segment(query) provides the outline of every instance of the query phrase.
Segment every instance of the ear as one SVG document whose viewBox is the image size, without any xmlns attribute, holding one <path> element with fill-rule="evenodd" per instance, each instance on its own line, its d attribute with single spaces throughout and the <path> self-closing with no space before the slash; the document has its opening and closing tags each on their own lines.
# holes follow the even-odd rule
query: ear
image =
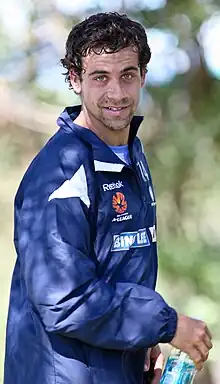
<svg viewBox="0 0 220 384">
<path fill-rule="evenodd" d="M 148 73 L 143 70 L 141 74 L 141 88 L 143 88 L 145 84 L 146 77 L 146 73 Z"/>
<path fill-rule="evenodd" d="M 70 81 L 73 89 L 76 94 L 79 95 L 81 94 L 81 81 L 79 75 L 77 74 L 73 71 L 71 71 L 70 74 Z"/>
</svg>

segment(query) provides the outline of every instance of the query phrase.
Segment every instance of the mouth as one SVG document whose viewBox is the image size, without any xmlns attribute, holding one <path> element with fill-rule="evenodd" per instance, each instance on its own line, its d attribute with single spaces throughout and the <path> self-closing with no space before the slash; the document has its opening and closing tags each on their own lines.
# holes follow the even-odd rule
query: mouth
<svg viewBox="0 0 220 384">
<path fill-rule="evenodd" d="M 117 107 L 109 106 L 111 107 L 105 107 L 105 109 L 112 111 L 116 111 L 114 112 L 120 111 L 126 108 L 127 108 L 127 106 L 121 107 Z"/>
<path fill-rule="evenodd" d="M 128 111 L 128 106 L 118 107 L 108 106 L 110 107 L 104 107 L 104 109 L 109 116 L 114 117 L 119 117 L 123 116 L 126 112 L 127 109 Z"/>
</svg>

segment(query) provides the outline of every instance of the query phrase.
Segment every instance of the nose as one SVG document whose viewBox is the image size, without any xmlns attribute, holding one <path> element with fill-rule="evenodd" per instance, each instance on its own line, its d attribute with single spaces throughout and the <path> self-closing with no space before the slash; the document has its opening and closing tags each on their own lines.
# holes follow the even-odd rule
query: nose
<svg viewBox="0 0 220 384">
<path fill-rule="evenodd" d="M 113 79 L 109 84 L 109 86 L 107 94 L 108 94 L 108 98 L 115 101 L 116 102 L 120 101 L 128 97 L 125 90 L 123 86 L 120 82 L 119 80 Z"/>
</svg>

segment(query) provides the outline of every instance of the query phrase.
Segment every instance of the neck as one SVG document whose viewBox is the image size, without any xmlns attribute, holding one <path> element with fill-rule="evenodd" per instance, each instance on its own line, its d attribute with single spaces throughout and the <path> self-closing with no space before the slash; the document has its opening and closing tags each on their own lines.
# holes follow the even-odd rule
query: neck
<svg viewBox="0 0 220 384">
<path fill-rule="evenodd" d="M 82 109 L 80 113 L 74 121 L 74 123 L 83 127 L 89 129 L 95 133 L 98 137 L 108 145 L 113 146 L 117 146 L 124 145 L 128 144 L 128 139 L 130 126 L 128 126 L 123 129 L 116 131 L 118 130 L 112 130 L 104 126 L 104 124 L 96 119 L 89 116 L 87 112 Z"/>
</svg>

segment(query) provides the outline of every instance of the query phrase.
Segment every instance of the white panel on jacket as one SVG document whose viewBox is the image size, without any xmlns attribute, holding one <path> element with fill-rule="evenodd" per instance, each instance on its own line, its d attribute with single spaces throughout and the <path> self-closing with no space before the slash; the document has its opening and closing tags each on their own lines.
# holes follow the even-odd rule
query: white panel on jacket
<svg viewBox="0 0 220 384">
<path fill-rule="evenodd" d="M 55 198 L 60 199 L 75 197 L 79 197 L 88 208 L 89 208 L 90 204 L 90 201 L 88 195 L 88 190 L 86 176 L 85 172 L 84 167 L 82 164 L 81 166 L 78 170 L 70 180 L 67 180 L 57 189 L 49 196 L 48 201 L 50 201 Z"/>
<path fill-rule="evenodd" d="M 104 162 L 96 160 L 94 160 L 94 163 L 95 171 L 99 171 L 114 172 L 121 172 L 121 171 L 124 167 L 124 165 L 119 163 L 112 163 Z"/>
</svg>

